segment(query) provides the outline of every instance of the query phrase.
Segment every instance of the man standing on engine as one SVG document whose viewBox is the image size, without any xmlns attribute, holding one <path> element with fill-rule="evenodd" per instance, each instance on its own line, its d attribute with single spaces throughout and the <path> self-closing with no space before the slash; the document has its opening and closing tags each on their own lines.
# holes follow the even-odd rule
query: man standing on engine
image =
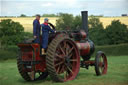
<svg viewBox="0 0 128 85">
<path fill-rule="evenodd" d="M 48 18 L 46 18 L 44 19 L 44 23 L 40 25 L 42 26 L 42 55 L 44 55 L 45 54 L 45 51 L 48 45 L 49 30 L 50 32 L 54 33 L 55 31 L 53 29 L 50 28 L 50 26 L 48 24 L 50 23 L 48 23 Z M 51 23 L 50 24 L 51 24 Z"/>
<path fill-rule="evenodd" d="M 40 14 L 39 16 L 37 13 L 36 18 L 33 22 L 33 34 L 35 41 L 34 39 L 34 43 L 40 43 L 40 30 L 41 28 L 40 23 L 39 19 L 40 21 Z"/>
</svg>

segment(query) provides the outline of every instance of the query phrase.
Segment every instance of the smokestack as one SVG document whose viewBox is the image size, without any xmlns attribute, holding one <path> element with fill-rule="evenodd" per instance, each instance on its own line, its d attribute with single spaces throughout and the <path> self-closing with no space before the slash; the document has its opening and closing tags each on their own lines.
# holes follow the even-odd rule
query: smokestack
<svg viewBox="0 0 128 85">
<path fill-rule="evenodd" d="M 82 16 L 82 29 L 85 30 L 85 31 L 87 35 L 87 39 L 89 37 L 88 34 L 88 11 L 83 11 L 81 12 Z"/>
</svg>

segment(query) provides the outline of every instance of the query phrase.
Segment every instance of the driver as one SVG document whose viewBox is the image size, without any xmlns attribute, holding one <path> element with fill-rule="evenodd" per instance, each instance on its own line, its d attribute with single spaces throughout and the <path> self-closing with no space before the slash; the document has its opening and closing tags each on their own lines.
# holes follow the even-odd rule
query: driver
<svg viewBox="0 0 128 85">
<path fill-rule="evenodd" d="M 49 24 L 48 21 L 50 19 L 46 18 L 45 17 L 44 22 L 45 23 L 41 24 L 42 30 L 42 55 L 45 55 L 45 51 L 48 45 L 48 43 L 49 31 L 53 33 L 55 33 L 55 31 L 49 27 L 51 26 L 47 25 Z"/>
</svg>

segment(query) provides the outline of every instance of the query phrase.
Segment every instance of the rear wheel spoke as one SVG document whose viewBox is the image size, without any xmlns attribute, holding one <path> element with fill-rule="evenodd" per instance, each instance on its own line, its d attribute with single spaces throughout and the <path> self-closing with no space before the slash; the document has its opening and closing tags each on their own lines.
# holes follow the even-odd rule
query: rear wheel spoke
<svg viewBox="0 0 128 85">
<path fill-rule="evenodd" d="M 77 62 L 77 59 L 70 59 L 71 62 Z"/>
<path fill-rule="evenodd" d="M 66 56 L 67 54 L 67 49 L 66 51 L 67 47 L 68 44 L 67 44 L 65 40 L 63 43 L 63 46 L 64 44 L 63 49 L 65 53 Z"/>
<path fill-rule="evenodd" d="M 73 72 L 69 66 L 67 66 L 67 68 L 73 75 Z"/>
<path fill-rule="evenodd" d="M 56 72 L 59 73 L 60 67 L 60 65 L 59 65 Z"/>
<path fill-rule="evenodd" d="M 60 72 L 64 72 L 64 68 L 65 66 L 63 64 L 61 69 Z"/>
<path fill-rule="evenodd" d="M 58 62 L 60 63 L 55 64 L 55 67 L 59 65 L 63 64 L 63 62 Z"/>
<path fill-rule="evenodd" d="M 70 58 L 74 55 L 72 53 L 67 56 Z"/>
<path fill-rule="evenodd" d="M 67 76 L 67 72 L 65 72 L 64 75 L 64 80 L 66 80 Z"/>
<path fill-rule="evenodd" d="M 66 41 L 62 44 L 64 44 L 64 48 L 68 47 L 67 46 Z"/>
<path fill-rule="evenodd" d="M 57 57 L 62 59 L 63 58 L 62 55 L 58 55 L 56 52 L 55 56 L 57 56 Z"/>
<path fill-rule="evenodd" d="M 60 49 L 63 54 L 64 56 L 65 54 L 65 53 L 61 46 L 59 46 Z"/>
<path fill-rule="evenodd" d="M 70 73 L 69 72 L 67 69 L 66 74 L 67 78 L 68 77 Z"/>
<path fill-rule="evenodd" d="M 70 54 L 69 53 L 69 45 L 67 43 L 66 50 L 66 55 Z"/>
<path fill-rule="evenodd" d="M 73 48 L 74 47 L 70 48 L 68 55 L 69 54 L 72 52 Z"/>
<path fill-rule="evenodd" d="M 58 61 L 60 60 L 56 58 L 53 60 Z"/>
</svg>

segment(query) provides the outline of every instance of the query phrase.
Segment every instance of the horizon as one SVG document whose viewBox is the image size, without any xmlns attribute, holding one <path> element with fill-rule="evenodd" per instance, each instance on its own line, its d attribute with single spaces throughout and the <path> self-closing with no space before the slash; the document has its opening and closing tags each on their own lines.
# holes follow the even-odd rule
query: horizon
<svg viewBox="0 0 128 85">
<path fill-rule="evenodd" d="M 128 13 L 127 16 L 122 16 L 122 14 L 118 16 L 110 16 L 98 15 L 91 15 L 93 14 L 87 16 L 91 17 L 89 16 L 102 17 L 128 17 Z M 22 17 L 21 14 L 17 16 L 10 16 L 12 15 L 4 16 L 0 16 L 1 17 Z M 41 14 L 41 18 L 42 17 L 60 17 L 56 15 L 57 16 L 42 16 L 44 14 Z M 29 16 L 28 15 L 24 14 L 25 15 L 27 15 L 25 17 L 35 17 L 36 14 Z M 80 15 L 73 15 L 74 17 L 77 16 L 82 16 Z M 67 13 L 70 14 L 72 13 Z"/>
</svg>

